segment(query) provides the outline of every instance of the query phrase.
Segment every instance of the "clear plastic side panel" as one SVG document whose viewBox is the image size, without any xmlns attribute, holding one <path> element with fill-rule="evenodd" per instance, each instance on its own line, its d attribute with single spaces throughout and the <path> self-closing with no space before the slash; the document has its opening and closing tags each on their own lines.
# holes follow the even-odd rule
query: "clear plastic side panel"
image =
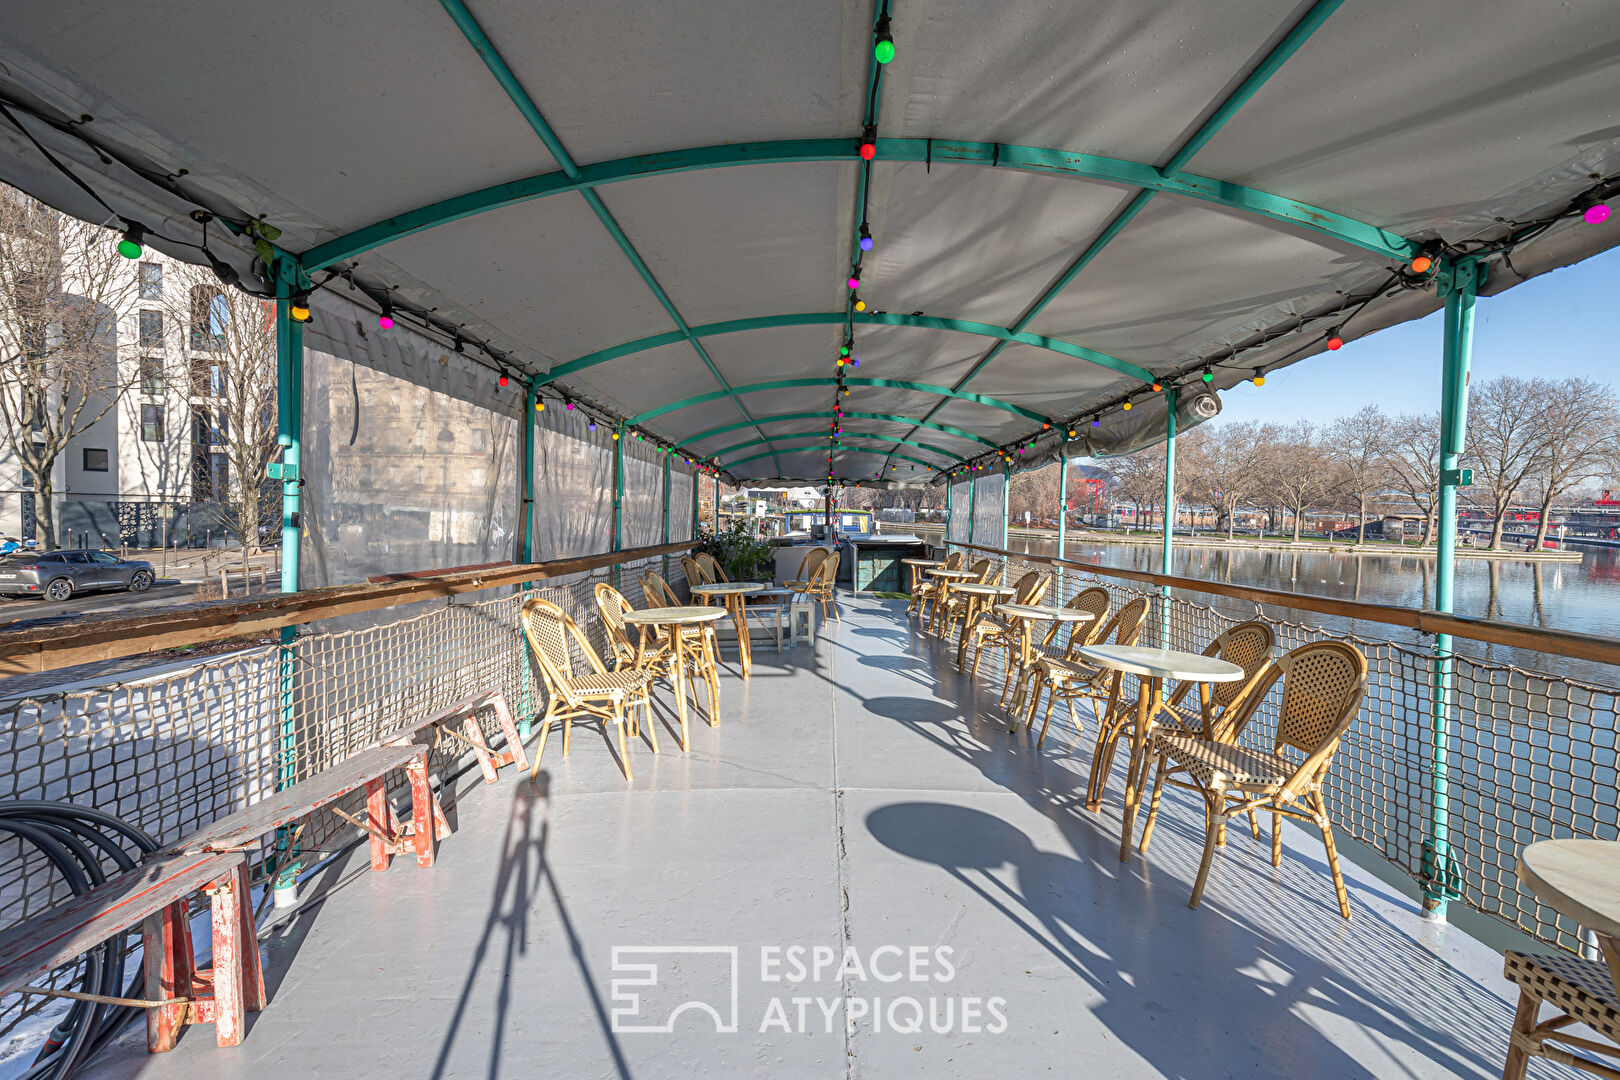
<svg viewBox="0 0 1620 1080">
<path fill-rule="evenodd" d="M 624 484 L 622 548 L 627 549 L 656 545 L 663 541 L 663 456 L 648 443 L 631 438 L 624 449 Z"/>
<path fill-rule="evenodd" d="M 957 542 L 965 542 L 969 539 L 970 485 L 970 481 L 951 484 L 948 489 L 949 507 L 949 529 L 946 539 Z"/>
<path fill-rule="evenodd" d="M 974 543 L 986 546 L 997 547 L 1001 546 L 1004 515 L 1004 501 L 1006 493 L 1006 478 L 1001 472 L 979 476 L 974 482 L 976 489 L 973 499 Z"/>
<path fill-rule="evenodd" d="M 472 392 L 474 374 L 436 362 L 441 346 L 402 328 L 366 336 L 357 320 L 336 308 L 346 302 L 327 300 L 305 332 L 303 391 L 301 585 L 306 588 L 361 582 L 375 574 L 485 564 L 514 558 L 521 452 L 518 419 L 499 398 Z"/>
<path fill-rule="evenodd" d="M 536 454 L 534 471 L 533 556 L 538 562 L 603 553 L 611 549 L 614 475 L 611 433 L 606 424 L 598 424 L 595 432 L 589 431 L 590 420 L 579 410 L 569 410 L 555 403 L 536 415 Z"/>
<path fill-rule="evenodd" d="M 670 527 L 669 536 L 671 542 L 690 540 L 692 536 L 692 516 L 695 473 L 678 466 L 672 468 L 670 480 Z"/>
</svg>

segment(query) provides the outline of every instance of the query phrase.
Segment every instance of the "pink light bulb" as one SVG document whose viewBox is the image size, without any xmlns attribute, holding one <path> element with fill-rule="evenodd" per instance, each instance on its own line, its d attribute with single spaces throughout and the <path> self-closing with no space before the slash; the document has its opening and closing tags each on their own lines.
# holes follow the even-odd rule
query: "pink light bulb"
<svg viewBox="0 0 1620 1080">
<path fill-rule="evenodd" d="M 392 317 L 387 315 L 381 315 L 378 320 L 378 324 L 380 328 L 385 330 L 394 328 L 394 321 Z"/>
<path fill-rule="evenodd" d="M 1583 218 L 1586 223 L 1595 225 L 1604 223 L 1611 215 L 1611 209 L 1607 204 L 1597 203 L 1585 210 Z"/>
</svg>

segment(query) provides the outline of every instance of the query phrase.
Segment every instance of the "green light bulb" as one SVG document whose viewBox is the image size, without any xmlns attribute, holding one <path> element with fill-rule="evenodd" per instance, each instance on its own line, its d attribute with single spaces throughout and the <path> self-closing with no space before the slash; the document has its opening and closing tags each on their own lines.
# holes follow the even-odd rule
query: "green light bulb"
<svg viewBox="0 0 1620 1080">
<path fill-rule="evenodd" d="M 895 47 L 892 40 L 878 40 L 875 45 L 874 52 L 876 61 L 881 64 L 886 64 L 893 60 L 895 53 Z"/>
<path fill-rule="evenodd" d="M 1213 372 L 1207 371 L 1202 374 L 1202 379 L 1206 384 L 1212 382 L 1214 377 Z"/>
<path fill-rule="evenodd" d="M 143 253 L 142 245 L 132 240 L 126 238 L 119 241 L 117 248 L 118 253 L 125 258 L 132 260 L 139 259 Z"/>
</svg>

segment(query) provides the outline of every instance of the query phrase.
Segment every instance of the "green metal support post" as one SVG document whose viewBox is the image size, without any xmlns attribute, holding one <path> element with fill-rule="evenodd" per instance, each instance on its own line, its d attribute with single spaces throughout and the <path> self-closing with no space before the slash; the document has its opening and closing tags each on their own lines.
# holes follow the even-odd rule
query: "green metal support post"
<svg viewBox="0 0 1620 1080">
<path fill-rule="evenodd" d="M 1435 609 L 1446 614 L 1453 611 L 1458 486 L 1465 486 L 1460 462 L 1465 440 L 1469 373 L 1473 338 L 1475 303 L 1485 267 L 1475 260 L 1443 261 L 1438 279 L 1444 306 L 1443 354 Z M 1435 921 L 1445 921 L 1448 900 L 1456 897 L 1454 860 L 1449 847 L 1449 731 L 1455 696 L 1451 635 L 1437 634 L 1434 641 L 1432 732 L 1432 798 L 1430 834 L 1423 851 L 1424 915 Z"/>
<path fill-rule="evenodd" d="M 1059 484 L 1057 558 L 1061 560 L 1065 558 L 1066 538 L 1066 523 L 1068 486 L 1068 460 L 1066 452 L 1060 448 L 1059 469 Z"/>
<path fill-rule="evenodd" d="M 300 586 L 301 485 L 302 366 L 302 323 L 291 319 L 289 297 L 306 285 L 300 268 L 294 261 L 284 258 L 277 262 L 275 329 L 277 349 L 277 431 L 282 461 L 271 470 L 282 479 L 283 514 L 280 588 L 283 593 L 296 593 Z M 279 750 L 276 775 L 277 791 L 296 783 L 296 627 L 282 627 L 278 655 L 278 681 L 280 713 Z M 271 867 L 279 906 L 291 906 L 299 866 L 296 833 L 287 827 L 277 831 Z"/>
<path fill-rule="evenodd" d="M 1179 403 L 1179 389 L 1172 387 L 1166 391 L 1167 410 L 1166 423 L 1166 472 L 1164 494 L 1164 513 L 1162 527 L 1161 574 L 1169 575 L 1172 571 L 1174 517 L 1175 513 L 1175 456 L 1176 416 Z M 1160 648 L 1170 648 L 1170 586 L 1161 586 L 1160 623 Z"/>
<path fill-rule="evenodd" d="M 613 522 L 612 531 L 612 550 L 616 552 L 623 549 L 623 506 L 625 485 L 624 480 L 624 426 L 621 421 L 616 430 L 613 442 L 614 454 Z M 614 564 L 613 579 L 615 589 L 622 589 L 621 565 Z"/>
</svg>

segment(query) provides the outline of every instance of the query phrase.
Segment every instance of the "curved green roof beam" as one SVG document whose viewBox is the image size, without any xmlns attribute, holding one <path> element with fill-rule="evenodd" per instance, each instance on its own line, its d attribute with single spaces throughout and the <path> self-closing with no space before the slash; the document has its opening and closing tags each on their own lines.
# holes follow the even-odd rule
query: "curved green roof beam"
<svg viewBox="0 0 1620 1080">
<path fill-rule="evenodd" d="M 724 467 L 728 472 L 738 466 L 758 459 L 772 456 L 772 451 L 764 451 L 735 461 Z M 895 452 L 891 457 L 897 459 L 908 461 L 927 469 L 934 470 L 939 467 L 935 464 Z M 851 448 L 839 446 L 840 452 L 852 452 L 865 453 L 880 457 L 884 456 L 881 451 Z M 778 452 L 782 453 L 802 452 L 815 447 L 786 448 Z"/>
<path fill-rule="evenodd" d="M 805 419 L 828 419 L 837 414 L 830 410 L 783 413 L 757 417 L 753 423 L 747 421 L 735 422 L 713 428 L 675 443 L 677 449 L 684 449 L 714 436 L 760 424 L 782 421 Z M 925 427 L 972 441 L 992 449 L 998 445 L 993 441 L 967 430 L 933 422 L 921 422 L 912 417 L 883 413 L 854 412 L 845 410 L 842 414 L 845 418 L 887 421 Z"/>
<path fill-rule="evenodd" d="M 1386 258 L 1406 261 L 1416 254 L 1421 245 L 1375 225 L 1254 188 L 1132 161 L 1065 150 L 950 139 L 878 138 L 875 160 L 983 165 L 1168 192 L 1205 201 L 1323 235 Z M 559 170 L 483 188 L 387 218 L 307 250 L 300 258 L 306 273 L 354 258 L 392 241 L 481 213 L 560 193 L 591 190 L 604 185 L 642 177 L 745 165 L 835 161 L 858 164 L 858 137 L 726 144 L 634 156 L 577 167 L 573 174 Z"/>
<path fill-rule="evenodd" d="M 850 313 L 840 311 L 778 314 L 723 321 L 689 328 L 693 337 L 707 337 L 778 327 L 845 323 L 848 318 L 857 324 L 900 326 L 950 331 L 999 339 L 1003 343 L 1017 343 L 1050 350 L 1095 364 L 1148 383 L 1154 382 L 1154 374 L 1149 370 L 1109 354 L 1070 342 L 1033 333 L 1016 331 L 997 325 L 955 318 L 878 312 Z M 608 347 L 556 366 L 538 378 L 537 385 L 544 385 L 582 370 L 628 355 L 687 340 L 687 336 L 679 331 L 669 331 Z"/>
<path fill-rule="evenodd" d="M 929 444 L 918 442 L 901 437 L 874 433 L 846 432 L 839 436 L 840 440 L 859 439 L 908 446 L 939 455 L 954 463 L 958 463 L 966 459 Z M 771 443 L 777 440 L 792 440 L 809 438 L 826 440 L 830 434 L 827 429 L 782 433 L 773 433 L 768 439 L 755 438 L 715 451 L 704 456 L 711 459 L 717 459 L 726 454 L 753 446 Z"/>
<path fill-rule="evenodd" d="M 716 391 L 684 398 L 629 418 L 627 423 L 634 426 L 669 413 L 730 396 L 790 388 L 835 386 L 839 380 L 831 377 L 820 377 L 769 381 L 730 387 L 729 391 Z M 988 396 L 934 385 L 908 381 L 877 378 L 847 378 L 843 381 L 849 386 L 867 386 L 899 389 L 975 402 L 1039 422 L 1049 422 L 1047 417 L 1026 408 Z"/>
</svg>

